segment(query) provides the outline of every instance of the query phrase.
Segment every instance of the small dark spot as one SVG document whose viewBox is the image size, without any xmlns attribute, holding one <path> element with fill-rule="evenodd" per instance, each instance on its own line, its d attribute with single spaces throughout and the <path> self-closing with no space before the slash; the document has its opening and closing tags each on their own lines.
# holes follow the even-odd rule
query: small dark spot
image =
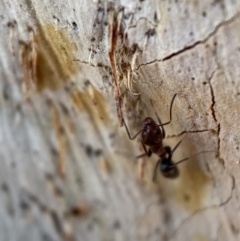
<svg viewBox="0 0 240 241">
<path fill-rule="evenodd" d="M 207 15 L 206 11 L 203 11 L 202 14 L 203 17 L 206 17 Z"/>
<path fill-rule="evenodd" d="M 164 213 L 164 222 L 167 223 L 171 223 L 171 213 L 170 212 L 166 210 Z"/>
<path fill-rule="evenodd" d="M 58 156 L 58 152 L 56 148 L 52 146 L 50 149 L 53 156 Z"/>
<path fill-rule="evenodd" d="M 179 0 L 175 0 L 176 4 L 178 1 Z"/>
<path fill-rule="evenodd" d="M 127 18 L 128 20 L 131 15 L 129 14 L 124 14 L 123 18 L 127 20 Z"/>
<path fill-rule="evenodd" d="M 239 147 L 237 145 L 236 149 L 239 150 Z"/>
<path fill-rule="evenodd" d="M 76 30 L 78 29 L 78 26 L 76 22 L 74 22 L 76 21 L 72 22 L 73 29 Z"/>
<path fill-rule="evenodd" d="M 53 174 L 48 172 L 48 173 L 45 174 L 46 179 L 50 181 L 53 181 L 54 177 Z"/>
<path fill-rule="evenodd" d="M 188 69 L 189 73 L 191 70 L 189 67 Z"/>
<path fill-rule="evenodd" d="M 154 21 L 157 22 L 158 20 L 157 13 L 155 11 L 154 16 Z"/>
<path fill-rule="evenodd" d="M 22 112 L 22 107 L 20 103 L 17 103 L 16 106 L 16 111 L 21 112 Z"/>
<path fill-rule="evenodd" d="M 204 85 L 206 85 L 208 83 L 204 81 L 203 84 Z"/>
<path fill-rule="evenodd" d="M 64 89 L 67 91 L 65 92 L 70 92 L 71 88 L 69 85 L 65 85 L 67 86 L 64 86 Z"/>
<path fill-rule="evenodd" d="M 237 95 L 240 95 L 240 92 L 238 92 Z"/>
<path fill-rule="evenodd" d="M 90 41 L 93 42 L 96 40 L 95 36 L 94 38 L 93 36 Z"/>
<path fill-rule="evenodd" d="M 84 205 L 78 205 L 74 207 L 73 206 L 70 210 L 70 213 L 74 216 L 79 216 L 77 217 L 84 216 L 88 213 L 88 210 L 89 212 L 88 206 L 87 206 L 83 204 Z"/>
<path fill-rule="evenodd" d="M 142 8 L 140 7 L 138 7 L 138 11 L 141 11 Z"/>
<path fill-rule="evenodd" d="M 217 46 L 217 42 L 215 40 L 214 45 L 215 46 Z"/>
<path fill-rule="evenodd" d="M 193 77 L 190 79 L 194 81 L 196 79 Z"/>
<path fill-rule="evenodd" d="M 189 202 L 190 200 L 190 196 L 188 194 L 184 194 L 183 199 L 185 200 L 183 201 Z"/>
<path fill-rule="evenodd" d="M 125 33 L 124 39 L 127 40 L 128 38 L 128 33 Z"/>
<path fill-rule="evenodd" d="M 149 29 L 145 34 L 149 37 L 154 36 L 156 34 L 156 30 L 154 29 Z"/>
<path fill-rule="evenodd" d="M 16 163 L 13 161 L 11 164 L 12 168 L 15 169 L 16 167 Z"/>
<path fill-rule="evenodd" d="M 28 32 L 32 32 L 33 30 L 34 29 L 30 26 L 27 27 Z"/>
<path fill-rule="evenodd" d="M 7 25 L 9 27 L 14 27 L 14 26 L 13 22 L 8 22 Z"/>
<path fill-rule="evenodd" d="M 110 139 L 113 139 L 115 137 L 115 133 L 110 133 L 109 136 Z"/>
<path fill-rule="evenodd" d="M 100 217 L 93 217 L 92 222 L 95 224 L 100 224 L 101 222 L 99 218 Z"/>
<path fill-rule="evenodd" d="M 9 100 L 9 93 L 8 89 L 4 88 L 3 91 L 3 97 L 6 101 Z"/>
<path fill-rule="evenodd" d="M 72 10 L 75 12 L 75 9 Z"/>
<path fill-rule="evenodd" d="M 97 11 L 99 12 L 103 12 L 105 10 L 101 7 L 98 7 Z"/>
<path fill-rule="evenodd" d="M 5 182 L 1 184 L 3 185 L 1 186 L 2 190 L 3 191 L 7 193 L 9 192 L 9 188 L 7 184 Z"/>
<path fill-rule="evenodd" d="M 58 24 L 60 21 L 60 19 L 54 15 L 53 14 L 53 18 L 57 20 Z"/>
<path fill-rule="evenodd" d="M 171 10 L 171 8 L 169 6 L 167 10 L 169 13 Z"/>
<path fill-rule="evenodd" d="M 120 229 L 121 227 L 121 223 L 118 221 L 120 220 L 116 220 L 113 224 L 113 228 L 116 229 Z"/>
<path fill-rule="evenodd" d="M 239 228 L 232 223 L 231 222 L 230 228 L 231 226 L 231 229 L 234 234 L 238 234 L 240 232 Z"/>
<path fill-rule="evenodd" d="M 26 211 L 30 209 L 30 205 L 28 201 L 25 199 L 21 199 L 20 202 L 20 208 L 24 211 Z"/>
<path fill-rule="evenodd" d="M 97 149 L 96 151 L 95 149 L 95 155 L 98 156 L 102 155 L 102 150 L 101 149 Z"/>
<path fill-rule="evenodd" d="M 158 228 L 155 228 L 154 232 L 156 233 L 154 234 L 159 234 L 161 231 L 160 227 L 156 227 Z"/>
<path fill-rule="evenodd" d="M 88 79 L 84 81 L 84 84 L 87 88 L 90 84 L 90 81 Z"/>
<path fill-rule="evenodd" d="M 85 151 L 88 156 L 91 156 L 93 153 L 93 149 L 90 145 L 86 145 L 85 147 Z"/>
<path fill-rule="evenodd" d="M 188 34 L 191 36 L 193 36 L 193 32 L 192 31 Z"/>
<path fill-rule="evenodd" d="M 43 233 L 42 236 L 42 241 L 54 241 L 54 240 L 49 234 Z"/>
<path fill-rule="evenodd" d="M 93 230 L 94 225 L 91 223 L 89 223 L 87 227 L 88 230 L 91 231 Z"/>
<path fill-rule="evenodd" d="M 144 0 L 138 0 L 141 2 L 146 1 Z"/>
<path fill-rule="evenodd" d="M 52 211 L 50 212 L 52 220 L 56 230 L 58 233 L 62 233 L 62 231 L 63 229 L 61 220 L 59 216 L 55 211 Z"/>
<path fill-rule="evenodd" d="M 166 27 L 164 30 L 164 33 L 168 32 L 167 31 Z"/>
</svg>

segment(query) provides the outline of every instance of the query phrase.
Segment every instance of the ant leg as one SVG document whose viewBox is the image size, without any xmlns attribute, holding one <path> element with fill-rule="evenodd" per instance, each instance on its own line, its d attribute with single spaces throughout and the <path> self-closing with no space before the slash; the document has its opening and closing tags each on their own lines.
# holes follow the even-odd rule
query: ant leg
<svg viewBox="0 0 240 241">
<path fill-rule="evenodd" d="M 146 156 L 150 157 L 152 154 L 152 152 L 150 148 L 149 148 L 148 152 L 146 146 L 144 145 L 142 141 L 141 141 L 143 148 L 145 152 L 146 153 L 137 156 L 136 158 L 138 159 L 143 157 Z M 144 171 L 146 163 L 146 160 L 142 159 L 140 165 L 140 176 L 142 180 L 144 177 Z"/>
<path fill-rule="evenodd" d="M 194 123 L 193 126 L 189 129 L 190 130 L 186 132 L 184 136 L 176 145 L 173 149 L 171 153 L 173 154 L 174 152 L 178 147 L 184 139 L 186 136 L 188 132 L 190 132 L 195 125 Z"/>
<path fill-rule="evenodd" d="M 146 156 L 150 157 L 152 154 L 152 152 L 149 148 L 148 152 L 147 149 L 145 145 L 144 145 L 142 141 L 141 141 L 143 148 L 145 152 L 144 154 L 141 154 L 136 157 L 137 159 L 142 157 Z"/>
<path fill-rule="evenodd" d="M 163 138 L 164 140 L 165 136 L 165 131 L 163 127 L 162 122 L 154 107 L 153 104 L 152 100 L 150 99 L 151 104 L 154 110 L 156 116 L 159 123 L 159 127 L 161 127 Z"/>
<path fill-rule="evenodd" d="M 156 178 L 158 166 L 159 166 L 162 160 L 160 158 L 155 165 L 154 170 L 154 171 L 152 179 L 153 182 L 156 182 Z"/>
<path fill-rule="evenodd" d="M 132 138 L 131 136 L 127 126 L 123 118 L 123 123 L 127 132 L 129 139 L 132 140 L 136 138 L 142 131 L 141 129 L 139 132 L 137 132 Z"/>
<path fill-rule="evenodd" d="M 158 126 L 162 128 L 163 139 L 164 137 L 165 139 L 165 131 L 163 126 L 171 123 L 172 119 L 172 109 L 173 103 L 177 94 L 175 93 L 171 101 L 170 108 L 170 112 L 169 110 L 170 114 L 169 113 L 170 117 L 170 120 L 168 122 L 164 123 L 162 123 L 160 118 L 156 111 L 155 110 L 156 109 L 154 109 L 155 113 L 156 116 L 158 120 L 159 124 Z M 155 108 L 153 106 L 152 100 L 150 99 L 152 107 Z"/>
<path fill-rule="evenodd" d="M 170 120 L 167 122 L 160 125 L 158 126 L 163 126 L 171 123 L 172 119 L 172 109 L 173 103 L 177 94 L 175 93 L 171 101 L 170 108 Z"/>
<path fill-rule="evenodd" d="M 172 151 L 170 146 L 165 146 L 164 148 L 166 153 L 167 153 L 169 157 L 167 158 L 171 160 L 173 152 L 174 151 Z"/>
</svg>

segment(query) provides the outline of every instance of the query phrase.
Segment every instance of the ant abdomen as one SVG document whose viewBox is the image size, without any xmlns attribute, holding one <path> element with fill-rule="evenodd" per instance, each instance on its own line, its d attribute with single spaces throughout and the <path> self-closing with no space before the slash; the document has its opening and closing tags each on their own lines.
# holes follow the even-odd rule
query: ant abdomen
<svg viewBox="0 0 240 241">
<path fill-rule="evenodd" d="M 166 158 L 164 158 L 163 160 L 162 158 L 160 165 L 159 164 L 160 170 L 161 172 L 164 177 L 169 178 L 177 178 L 179 175 L 179 170 L 177 166 L 173 166 L 175 165 Z"/>
</svg>

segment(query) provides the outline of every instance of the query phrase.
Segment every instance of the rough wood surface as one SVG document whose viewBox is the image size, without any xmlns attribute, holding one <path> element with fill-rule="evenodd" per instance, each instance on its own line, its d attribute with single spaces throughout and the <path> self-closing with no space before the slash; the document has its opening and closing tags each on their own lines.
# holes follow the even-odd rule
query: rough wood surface
<svg viewBox="0 0 240 241">
<path fill-rule="evenodd" d="M 190 1 L 104 1 L 74 0 L 70 1 L 0 0 L 0 146 L 0 186 L 0 241 L 53 240 L 73 241 L 82 240 L 170 240 L 175 241 L 240 240 L 240 165 L 240 129 L 239 125 L 240 75 L 240 3 L 236 1 Z M 166 127 L 167 137 L 164 143 L 174 146 L 195 123 L 193 131 L 187 135 L 174 155 L 175 162 L 187 156 L 191 159 L 179 165 L 180 177 L 174 180 L 165 179 L 158 172 L 157 183 L 152 183 L 151 179 L 157 156 L 136 161 L 134 157 L 143 151 L 138 140 L 130 141 L 120 120 L 123 115 L 133 135 L 141 128 L 141 123 L 146 116 L 155 116 L 149 98 L 153 100 L 154 107 L 165 123 L 169 118 L 169 106 L 174 93 L 178 93 L 173 108 L 173 122 Z M 141 166 L 145 164 L 145 175 L 141 178 Z M 196 154 L 202 151 L 215 151 Z"/>
</svg>

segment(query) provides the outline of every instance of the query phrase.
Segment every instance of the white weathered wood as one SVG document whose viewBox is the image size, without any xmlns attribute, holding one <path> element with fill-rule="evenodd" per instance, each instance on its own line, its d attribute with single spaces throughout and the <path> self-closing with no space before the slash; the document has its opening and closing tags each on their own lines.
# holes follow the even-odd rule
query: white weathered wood
<svg viewBox="0 0 240 241">
<path fill-rule="evenodd" d="M 236 1 L 125 1 L 27 1 L 1 0 L 0 5 L 0 60 L 0 163 L 0 240 L 14 241 L 37 240 L 217 240 L 240 240 L 239 165 L 240 131 L 239 124 L 240 114 L 239 49 L 240 4 Z M 180 176 L 175 180 L 164 179 L 158 172 L 157 185 L 151 181 L 154 166 L 157 160 L 156 156 L 146 159 L 145 178 L 140 178 L 139 167 L 143 160 L 134 161 L 134 157 L 142 151 L 139 141 L 130 141 L 124 128 L 119 125 L 115 100 L 117 91 L 115 83 L 119 83 L 123 101 L 122 113 L 130 128 L 132 135 L 138 131 L 144 118 L 155 115 L 148 98 L 153 100 L 154 106 L 164 122 L 169 118 L 169 107 L 173 94 L 178 93 L 173 108 L 173 122 L 165 128 L 167 133 L 166 144 L 173 146 L 183 137 L 182 133 L 190 129 L 195 122 L 194 132 L 188 134 L 174 155 L 174 161 L 190 156 L 190 160 L 180 165 Z M 118 28 L 117 42 L 115 46 L 111 38 L 115 23 Z M 113 52 L 115 59 L 110 60 L 111 47 L 115 47 Z M 193 156 L 198 152 L 211 150 L 219 152 L 208 152 Z M 78 207 L 79 215 L 72 213 Z"/>
</svg>

